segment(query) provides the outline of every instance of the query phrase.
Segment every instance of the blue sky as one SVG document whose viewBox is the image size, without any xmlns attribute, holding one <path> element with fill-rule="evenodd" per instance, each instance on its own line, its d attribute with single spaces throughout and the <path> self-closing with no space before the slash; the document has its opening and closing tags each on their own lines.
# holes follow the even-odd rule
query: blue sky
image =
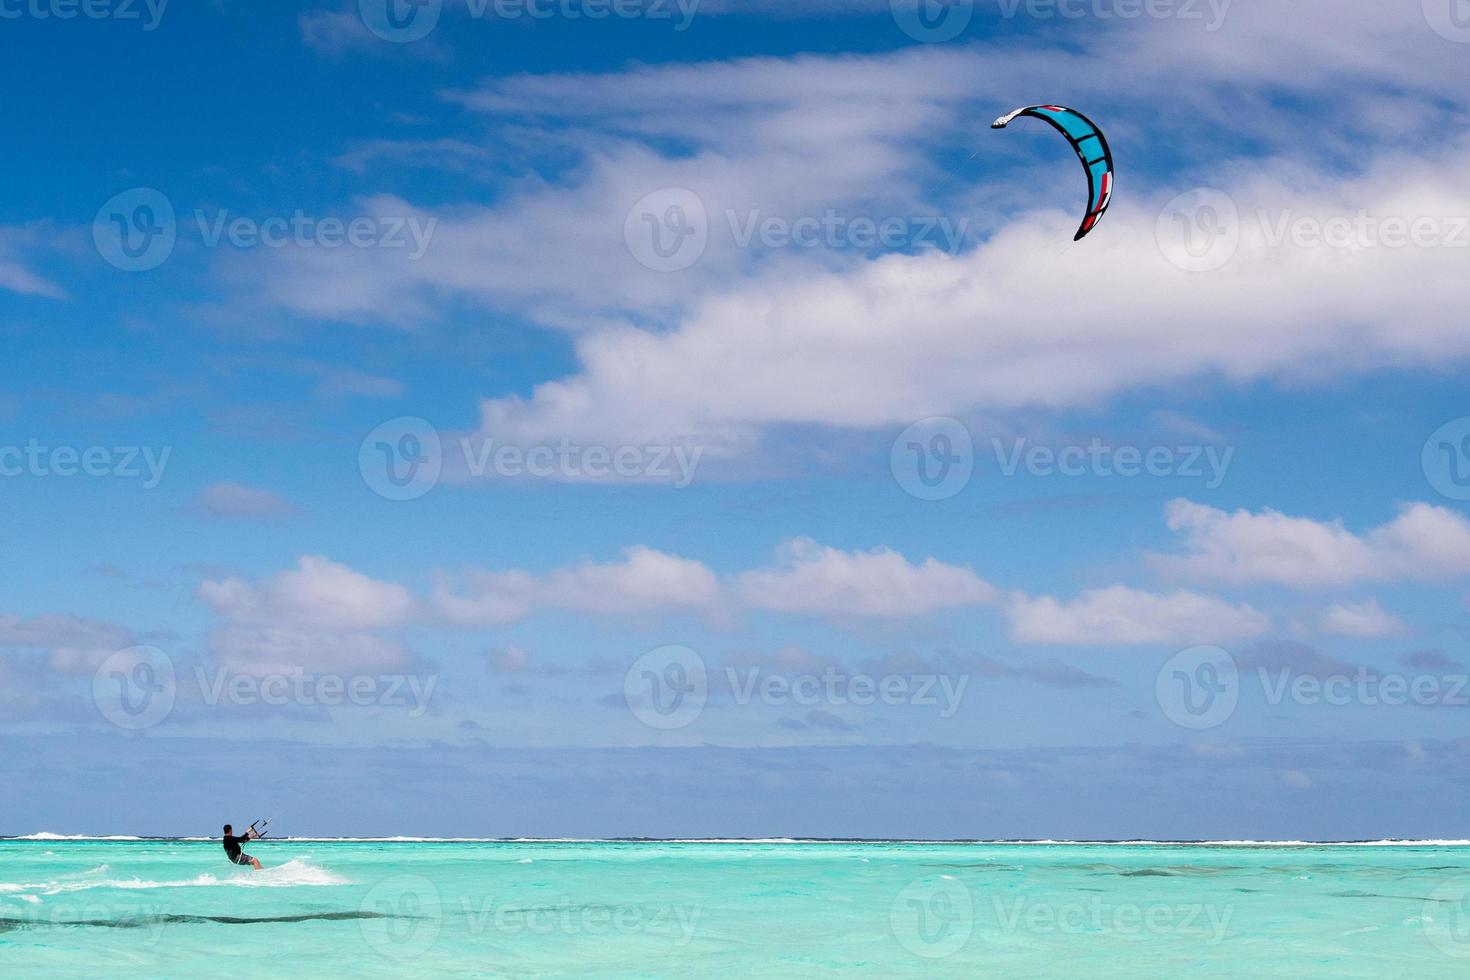
<svg viewBox="0 0 1470 980">
<path fill-rule="evenodd" d="M 197 833 L 262 809 L 291 815 L 290 832 L 508 835 L 1306 838 L 1459 837 L 1470 708 L 1470 403 L 1466 403 L 1467 21 L 1445 4 L 1192 2 L 952 3 L 917 19 L 909 1 L 630 3 L 599 19 L 597 4 L 428 4 L 395 36 L 376 2 L 101 6 L 69 20 L 50 2 L 0 8 L 0 115 L 12 140 L 0 205 L 0 489 L 5 505 L 0 593 L 0 735 L 18 792 L 0 804 L 0 833 Z M 1084 182 L 1064 142 L 1032 119 L 992 133 L 995 116 L 1040 101 L 1076 105 L 1105 128 L 1118 161 L 1118 195 L 1099 229 L 1074 245 Z"/>
</svg>

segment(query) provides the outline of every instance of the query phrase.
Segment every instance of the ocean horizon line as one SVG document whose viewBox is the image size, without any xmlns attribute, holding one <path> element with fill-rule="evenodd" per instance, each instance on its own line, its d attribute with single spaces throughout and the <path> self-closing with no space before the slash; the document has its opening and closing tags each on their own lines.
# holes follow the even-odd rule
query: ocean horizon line
<svg viewBox="0 0 1470 980">
<path fill-rule="evenodd" d="M 336 843 L 405 843 L 584 844 L 727 844 L 735 845 L 822 844 L 1027 846 L 1322 847 L 1470 847 L 1470 839 L 1427 839 L 1393 838 L 1347 840 L 1167 839 L 937 838 L 797 837 L 709 837 L 681 838 L 633 837 L 492 837 L 396 835 L 390 836 L 361 836 L 284 835 L 265 838 L 267 842 Z M 45 831 L 22 835 L 0 835 L 0 842 L 65 843 L 202 842 L 218 841 L 218 836 L 155 835 L 100 835 L 62 834 Z"/>
</svg>

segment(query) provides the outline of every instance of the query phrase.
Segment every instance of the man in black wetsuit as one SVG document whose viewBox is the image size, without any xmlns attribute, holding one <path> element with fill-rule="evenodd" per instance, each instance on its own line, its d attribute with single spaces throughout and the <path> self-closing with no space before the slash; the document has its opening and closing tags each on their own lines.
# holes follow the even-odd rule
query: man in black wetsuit
<svg viewBox="0 0 1470 980">
<path fill-rule="evenodd" d="M 254 870 L 260 871 L 262 867 L 258 859 L 242 852 L 241 845 L 255 839 L 259 836 L 252 826 L 244 835 L 237 837 L 233 835 L 232 825 L 226 824 L 223 828 L 223 846 L 229 860 L 236 865 L 247 866 L 252 866 Z"/>
</svg>

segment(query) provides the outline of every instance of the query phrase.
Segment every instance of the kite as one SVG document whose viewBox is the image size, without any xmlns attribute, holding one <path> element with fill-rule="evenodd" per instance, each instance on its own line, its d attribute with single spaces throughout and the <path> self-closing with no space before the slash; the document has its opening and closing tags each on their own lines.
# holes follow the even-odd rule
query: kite
<svg viewBox="0 0 1470 980">
<path fill-rule="evenodd" d="M 1109 207 L 1114 187 L 1114 164 L 1110 148 L 1101 130 L 1083 114 L 1067 107 L 1055 105 L 1039 105 L 1018 109 L 996 120 L 992 125 L 992 129 L 1005 129 L 1015 118 L 1029 116 L 1044 120 L 1063 134 L 1077 153 L 1083 164 L 1089 180 L 1088 208 L 1074 241 L 1079 241 L 1092 231 Z"/>
</svg>

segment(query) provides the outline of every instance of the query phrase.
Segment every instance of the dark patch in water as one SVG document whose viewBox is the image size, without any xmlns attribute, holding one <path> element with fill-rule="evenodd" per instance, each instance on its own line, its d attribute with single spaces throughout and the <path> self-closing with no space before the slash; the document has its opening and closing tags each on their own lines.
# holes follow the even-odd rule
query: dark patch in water
<svg viewBox="0 0 1470 980">
<path fill-rule="evenodd" d="M 373 919 L 418 918 L 414 916 L 398 916 L 366 911 L 344 911 L 261 917 L 164 914 L 108 919 L 75 920 L 63 919 L 52 920 L 0 917 L 0 933 L 40 927 L 88 927 L 129 929 L 136 928 L 148 928 L 162 924 L 195 924 L 210 923 L 234 925 Z"/>
</svg>

